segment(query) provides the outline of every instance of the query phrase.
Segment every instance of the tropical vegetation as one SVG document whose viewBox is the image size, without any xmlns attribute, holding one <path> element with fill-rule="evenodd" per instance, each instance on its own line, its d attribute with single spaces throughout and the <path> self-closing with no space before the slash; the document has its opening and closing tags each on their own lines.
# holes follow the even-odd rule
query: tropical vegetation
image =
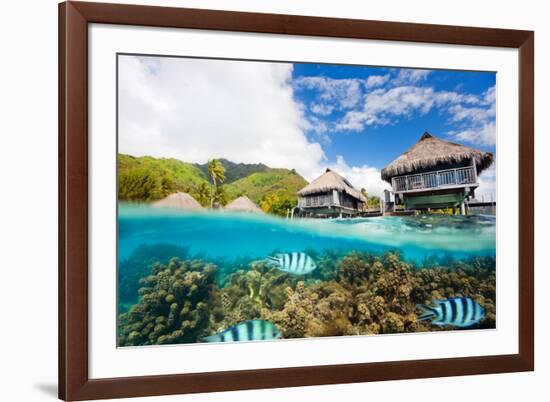
<svg viewBox="0 0 550 402">
<path fill-rule="evenodd" d="M 377 196 L 369 196 L 365 188 L 361 188 L 361 192 L 363 195 L 367 200 L 365 204 L 365 208 L 368 209 L 375 209 L 379 208 L 381 199 Z"/>
<path fill-rule="evenodd" d="M 262 164 L 250 164 L 236 163 L 223 159 L 213 159 L 204 164 L 191 164 L 174 159 L 134 156 L 119 154 L 118 161 L 118 195 L 120 200 L 129 201 L 147 202 L 163 198 L 178 191 L 189 193 L 204 207 L 223 206 L 242 195 L 246 195 L 266 212 L 283 216 L 297 204 L 296 192 L 308 184 L 295 170 L 271 168 Z"/>
<path fill-rule="evenodd" d="M 214 202 L 221 204 L 222 199 L 219 199 L 221 195 L 225 201 L 225 198 L 222 194 L 218 188 L 218 183 L 220 184 L 224 182 L 225 178 L 225 169 L 222 163 L 215 159 L 213 159 L 208 162 L 208 174 L 210 181 L 210 205 L 211 209 L 214 205 Z"/>
<path fill-rule="evenodd" d="M 172 193 L 179 191 L 196 193 L 191 189 L 198 189 L 202 183 L 208 186 L 208 179 L 199 168 L 192 164 L 182 162 L 176 159 L 159 159 L 147 156 L 143 157 L 136 157 L 120 154 L 118 156 L 118 196 L 120 200 L 131 201 L 150 201 L 162 198 Z"/>
</svg>

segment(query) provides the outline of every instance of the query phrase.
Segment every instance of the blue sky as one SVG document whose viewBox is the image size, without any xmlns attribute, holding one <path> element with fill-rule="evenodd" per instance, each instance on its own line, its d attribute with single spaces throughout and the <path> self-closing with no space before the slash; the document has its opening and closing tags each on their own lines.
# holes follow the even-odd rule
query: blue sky
<svg viewBox="0 0 550 402">
<path fill-rule="evenodd" d="M 295 98 L 302 103 L 305 117 L 312 124 L 306 131 L 309 141 L 320 141 L 329 162 L 335 161 L 338 155 L 345 155 L 346 162 L 351 165 L 361 165 L 367 163 L 371 166 L 381 169 L 416 142 L 423 132 L 427 131 L 437 136 L 495 153 L 494 134 L 494 99 L 487 95 L 494 93 L 496 74 L 489 72 L 477 72 L 401 69 L 374 67 L 311 64 L 293 64 L 292 83 Z M 368 111 L 369 96 L 381 104 L 372 112 Z M 350 116 L 356 116 L 356 112 L 364 114 L 359 123 L 350 124 Z"/>
<path fill-rule="evenodd" d="M 328 167 L 339 172 L 358 188 L 366 188 L 370 194 L 380 195 L 390 186 L 381 180 L 380 170 L 416 142 L 425 131 L 441 138 L 451 140 L 491 152 L 495 152 L 496 130 L 496 77 L 494 73 L 447 71 L 273 62 L 120 55 L 118 59 L 119 131 L 119 151 L 131 155 L 176 158 L 186 162 L 203 163 L 213 158 L 223 158 L 242 163 L 263 163 L 271 167 L 294 169 L 310 182 Z M 495 197 L 496 171 L 494 165 L 480 176 L 481 185 L 476 193 L 486 198 Z"/>
</svg>

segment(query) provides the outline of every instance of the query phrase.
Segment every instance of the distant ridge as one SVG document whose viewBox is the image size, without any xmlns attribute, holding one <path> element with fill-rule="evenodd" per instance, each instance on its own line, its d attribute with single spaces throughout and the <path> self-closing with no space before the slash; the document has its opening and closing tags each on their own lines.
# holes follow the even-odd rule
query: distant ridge
<svg viewBox="0 0 550 402">
<path fill-rule="evenodd" d="M 219 158 L 218 161 L 220 161 L 226 170 L 225 176 L 226 178 L 225 183 L 228 184 L 245 177 L 249 176 L 250 174 L 269 171 L 271 168 L 262 163 L 254 164 L 236 163 L 223 158 Z M 208 177 L 208 162 L 203 164 L 194 164 Z"/>
</svg>

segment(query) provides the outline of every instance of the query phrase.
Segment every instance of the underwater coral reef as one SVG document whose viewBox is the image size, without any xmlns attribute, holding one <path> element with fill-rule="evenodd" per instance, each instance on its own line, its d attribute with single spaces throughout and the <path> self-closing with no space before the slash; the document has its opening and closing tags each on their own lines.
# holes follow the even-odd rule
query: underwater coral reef
<svg viewBox="0 0 550 402">
<path fill-rule="evenodd" d="M 274 324 L 283 338 L 293 338 L 436 331 L 455 329 L 451 326 L 434 325 L 430 320 L 420 320 L 419 304 L 429 305 L 438 300 L 459 297 L 471 298 L 484 309 L 484 319 L 470 328 L 495 328 L 495 282 L 495 259 L 491 257 L 478 257 L 467 260 L 446 260 L 442 266 L 432 262 L 429 268 L 418 266 L 404 260 L 395 251 L 380 255 L 360 252 L 336 252 L 318 253 L 310 252 L 318 268 L 309 275 L 300 276 L 281 271 L 267 261 L 254 261 L 247 264 L 239 263 L 239 269 L 224 267 L 219 268 L 210 261 L 171 259 L 167 264 L 155 263 L 149 275 L 142 279 L 139 300 L 128 312 L 119 315 L 118 346 L 128 346 L 198 342 L 249 320 L 261 320 Z"/>
<path fill-rule="evenodd" d="M 166 266 L 159 263 L 153 265 L 151 275 L 141 280 L 143 287 L 139 290 L 140 296 L 140 301 L 131 307 L 129 311 L 119 316 L 119 323 L 118 344 L 122 346 L 129 346 L 195 342 L 198 336 L 204 333 L 209 324 L 210 317 L 212 313 L 212 302 L 216 300 L 215 293 L 217 289 L 214 278 L 215 266 L 201 261 L 183 261 L 174 257 Z"/>
<path fill-rule="evenodd" d="M 125 311 L 132 305 L 138 301 L 138 293 L 140 286 L 140 279 L 150 274 L 152 265 L 156 262 L 164 264 L 168 263 L 172 258 L 176 257 L 184 259 L 188 257 L 188 249 L 166 243 L 155 243 L 150 244 L 142 245 L 134 250 L 128 257 L 120 262 L 118 270 L 118 288 L 119 314 Z"/>
</svg>

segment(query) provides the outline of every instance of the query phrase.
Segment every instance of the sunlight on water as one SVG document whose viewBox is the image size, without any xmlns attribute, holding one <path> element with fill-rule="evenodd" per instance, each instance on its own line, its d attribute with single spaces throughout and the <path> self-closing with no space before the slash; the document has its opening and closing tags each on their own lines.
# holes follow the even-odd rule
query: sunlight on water
<svg viewBox="0 0 550 402">
<path fill-rule="evenodd" d="M 390 217 L 343 219 L 301 219 L 287 220 L 271 216 L 220 212 L 194 212 L 121 204 L 119 208 L 119 261 L 125 260 L 140 245 L 163 243 L 185 247 L 191 254 L 199 254 L 207 258 L 231 258 L 259 259 L 277 252 L 309 250 L 321 251 L 334 250 L 383 252 L 389 250 L 398 250 L 405 259 L 420 261 L 428 255 L 444 255 L 459 258 L 478 256 L 494 256 L 496 245 L 496 218 L 491 216 L 452 216 L 436 215 L 409 217 Z"/>
</svg>

